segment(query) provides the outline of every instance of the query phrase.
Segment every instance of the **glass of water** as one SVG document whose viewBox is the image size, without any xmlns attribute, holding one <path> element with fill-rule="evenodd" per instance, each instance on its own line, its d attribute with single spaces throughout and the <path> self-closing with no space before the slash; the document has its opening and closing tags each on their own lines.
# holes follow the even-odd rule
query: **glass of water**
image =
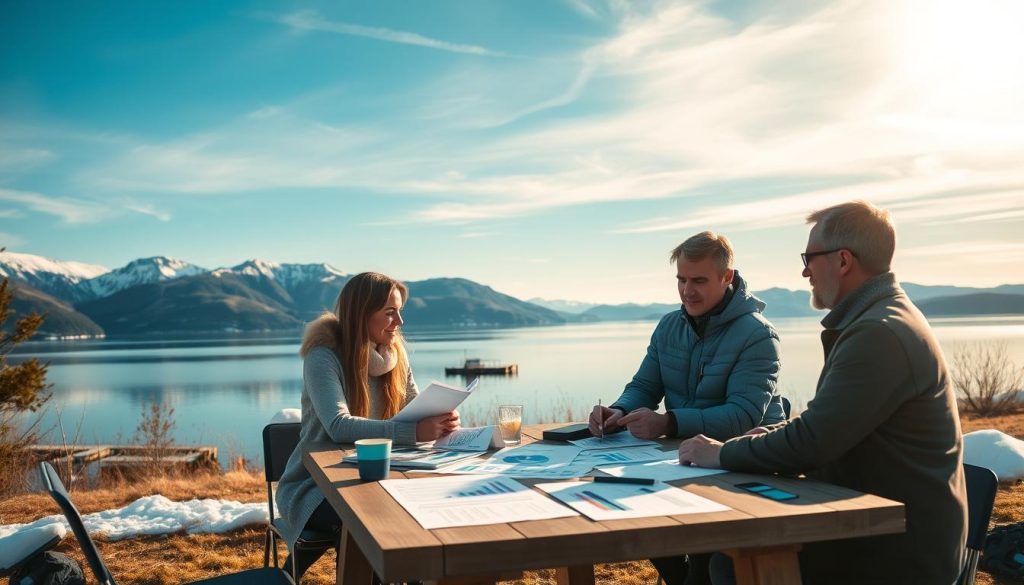
<svg viewBox="0 0 1024 585">
<path fill-rule="evenodd" d="M 522 417 L 522 405 L 502 405 L 498 407 L 498 426 L 505 445 L 509 446 L 521 444 Z"/>
</svg>

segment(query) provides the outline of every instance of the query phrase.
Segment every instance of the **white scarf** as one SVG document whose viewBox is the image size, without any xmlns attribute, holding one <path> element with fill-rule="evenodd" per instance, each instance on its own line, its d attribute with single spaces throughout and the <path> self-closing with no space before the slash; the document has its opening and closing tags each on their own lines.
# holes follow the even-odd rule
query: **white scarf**
<svg viewBox="0 0 1024 585">
<path fill-rule="evenodd" d="M 369 353 L 368 370 L 369 376 L 375 377 L 383 375 L 391 371 L 397 364 L 397 352 L 389 345 L 384 345 L 378 346 L 372 342 L 369 342 L 368 355 Z"/>
</svg>

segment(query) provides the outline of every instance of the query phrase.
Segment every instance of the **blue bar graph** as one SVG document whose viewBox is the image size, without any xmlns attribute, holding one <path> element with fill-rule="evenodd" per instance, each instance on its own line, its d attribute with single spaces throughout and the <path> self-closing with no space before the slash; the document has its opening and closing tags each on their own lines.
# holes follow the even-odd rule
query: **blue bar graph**
<svg viewBox="0 0 1024 585">
<path fill-rule="evenodd" d="M 496 480 L 492 480 L 471 490 L 457 492 L 455 497 L 469 497 L 487 495 L 493 495 L 507 493 L 513 493 L 514 490 L 507 486 Z"/>
</svg>

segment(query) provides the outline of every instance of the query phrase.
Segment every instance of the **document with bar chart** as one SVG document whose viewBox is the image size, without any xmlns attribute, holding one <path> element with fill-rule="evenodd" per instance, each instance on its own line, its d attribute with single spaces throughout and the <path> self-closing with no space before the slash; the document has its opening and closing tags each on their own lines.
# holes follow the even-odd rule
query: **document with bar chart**
<svg viewBox="0 0 1024 585">
<path fill-rule="evenodd" d="M 565 507 L 509 477 L 480 475 L 468 476 L 463 475 L 409 480 L 399 479 L 379 481 L 380 485 L 425 529 L 431 529 L 558 518 L 579 515 L 573 510 Z"/>
<path fill-rule="evenodd" d="M 677 457 L 675 451 L 668 452 L 662 451 L 656 447 L 629 447 L 631 448 L 607 449 L 583 451 L 573 461 L 573 465 L 587 465 L 591 467 L 606 465 L 637 463 L 642 462 L 663 460 L 670 457 Z"/>
<path fill-rule="evenodd" d="M 726 511 L 728 507 L 684 490 L 658 481 L 653 485 L 620 484 L 571 481 L 566 482 L 538 484 L 534 487 L 544 491 L 595 521 L 611 520 L 644 517 Z"/>
</svg>

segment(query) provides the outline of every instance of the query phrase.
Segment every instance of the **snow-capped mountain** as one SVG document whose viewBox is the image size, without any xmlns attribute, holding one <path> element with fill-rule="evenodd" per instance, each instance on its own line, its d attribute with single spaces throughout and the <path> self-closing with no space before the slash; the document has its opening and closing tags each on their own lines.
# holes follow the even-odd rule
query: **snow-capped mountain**
<svg viewBox="0 0 1024 585">
<path fill-rule="evenodd" d="M 552 310 L 573 314 L 580 314 L 598 305 L 597 304 L 585 302 L 569 300 L 554 300 L 535 297 L 526 301 Z"/>
<path fill-rule="evenodd" d="M 70 261 L 59 261 L 35 255 L 2 251 L 0 255 L 0 276 L 24 282 L 34 288 L 59 299 L 75 303 L 88 295 L 80 286 L 82 282 L 108 273 L 110 269 L 102 266 Z"/>
<path fill-rule="evenodd" d="M 86 298 L 100 298 L 137 285 L 165 281 L 205 273 L 206 269 L 181 260 L 159 256 L 134 260 L 125 266 L 111 271 L 98 277 L 83 282 L 78 286 L 85 291 Z"/>
<path fill-rule="evenodd" d="M 229 273 L 250 276 L 262 276 L 274 280 L 286 290 L 291 290 L 300 285 L 310 282 L 316 282 L 329 283 L 339 279 L 347 279 L 348 275 L 325 263 L 309 264 L 281 264 L 255 259 L 251 259 L 233 267 L 214 270 L 211 274 L 218 276 L 225 273 Z"/>
</svg>

